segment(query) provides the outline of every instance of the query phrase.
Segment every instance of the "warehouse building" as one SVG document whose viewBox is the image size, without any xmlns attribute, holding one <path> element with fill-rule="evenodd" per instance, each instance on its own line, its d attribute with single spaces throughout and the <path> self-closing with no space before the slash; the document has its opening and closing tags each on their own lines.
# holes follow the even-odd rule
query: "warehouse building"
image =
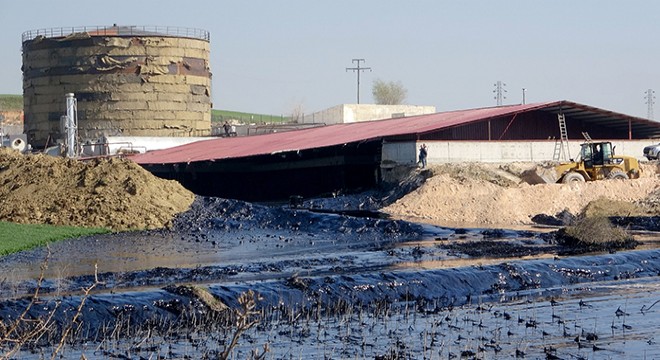
<svg viewBox="0 0 660 360">
<path fill-rule="evenodd" d="M 415 169 L 417 149 L 422 142 L 429 147 L 429 163 L 477 161 L 490 162 L 533 161 L 553 160 L 557 142 L 560 137 L 558 114 L 564 116 L 570 147 L 575 155 L 586 132 L 594 139 L 611 140 L 619 153 L 642 157 L 642 148 L 660 136 L 660 124 L 648 120 L 568 101 L 538 103 L 453 111 L 409 117 L 331 125 L 301 130 L 248 137 L 224 138 L 185 145 L 135 156 L 134 160 L 158 176 L 179 181 L 193 192 L 203 195 L 227 197 L 254 201 L 263 200 L 285 199 L 292 195 L 309 196 L 374 187 L 396 178 L 400 168 Z"/>
</svg>

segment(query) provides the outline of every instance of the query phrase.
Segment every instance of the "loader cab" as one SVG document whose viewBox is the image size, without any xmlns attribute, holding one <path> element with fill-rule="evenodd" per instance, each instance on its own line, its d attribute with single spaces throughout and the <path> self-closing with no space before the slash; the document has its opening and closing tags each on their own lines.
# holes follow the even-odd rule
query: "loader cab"
<svg viewBox="0 0 660 360">
<path fill-rule="evenodd" d="M 590 142 L 581 144 L 581 157 L 584 162 L 585 168 L 591 168 L 595 166 L 601 166 L 612 163 L 612 158 L 614 154 L 613 149 L 611 142 L 599 142 L 597 143 Z"/>
</svg>

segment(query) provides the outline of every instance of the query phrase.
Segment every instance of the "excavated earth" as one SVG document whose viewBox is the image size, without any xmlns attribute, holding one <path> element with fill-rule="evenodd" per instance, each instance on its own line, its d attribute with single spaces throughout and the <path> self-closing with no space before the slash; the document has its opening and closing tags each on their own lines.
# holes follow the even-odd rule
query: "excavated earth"
<svg viewBox="0 0 660 360">
<path fill-rule="evenodd" d="M 148 229 L 161 228 L 169 223 L 174 215 L 188 209 L 194 198 L 193 194 L 176 182 L 156 178 L 133 162 L 116 158 L 102 159 L 95 159 L 83 162 L 40 154 L 25 156 L 8 148 L 0 148 L 0 220 L 21 223 L 38 223 L 92 227 L 102 227 L 117 230 Z"/>
<path fill-rule="evenodd" d="M 50 358 L 63 331 L 77 313 L 76 325 L 62 353 L 66 359 L 218 358 L 231 339 L 239 297 L 251 289 L 257 293 L 257 312 L 249 316 L 259 323 L 243 333 L 229 358 L 248 358 L 268 344 L 266 359 L 315 358 L 428 359 L 453 358 L 476 359 L 504 358 L 593 359 L 607 358 L 660 359 L 660 251 L 658 245 L 660 190 L 654 164 L 644 164 L 644 178 L 632 181 L 605 181 L 573 185 L 527 185 L 524 174 L 533 164 L 481 165 L 438 165 L 421 172 L 415 171 L 397 187 L 327 199 L 307 199 L 299 208 L 193 196 L 177 184 L 155 178 L 127 160 L 97 160 L 81 163 L 45 157 L 0 152 L 0 220 L 109 227 L 115 230 L 146 229 L 73 239 L 0 258 L 0 324 L 11 324 L 33 301 L 31 295 L 39 288 L 39 301 L 26 313 L 31 320 L 52 316 L 49 331 L 38 342 L 25 344 L 13 358 Z M 608 217 L 625 228 L 641 243 L 636 249 L 571 254 L 555 238 L 556 227 L 535 224 L 532 219 L 565 224 L 584 212 Z M 12 349 L 11 341 L 0 342 L 0 356 Z M 96 285 L 86 296 L 81 289 Z"/>
<path fill-rule="evenodd" d="M 602 214 L 608 216 L 625 216 L 654 215 L 658 214 L 658 181 L 655 164 L 645 165 L 643 171 L 644 176 L 633 181 L 603 181 L 567 184 L 538 184 L 532 185 L 525 182 L 525 172 L 536 165 L 524 163 L 501 165 L 500 164 L 468 164 L 435 166 L 432 170 L 434 175 L 427 180 L 425 184 L 382 210 L 390 214 L 444 225 L 505 226 L 533 224 L 531 219 L 538 214 L 556 215 L 564 210 L 577 215 L 591 202 L 601 199 L 607 199 L 608 206 Z"/>
</svg>

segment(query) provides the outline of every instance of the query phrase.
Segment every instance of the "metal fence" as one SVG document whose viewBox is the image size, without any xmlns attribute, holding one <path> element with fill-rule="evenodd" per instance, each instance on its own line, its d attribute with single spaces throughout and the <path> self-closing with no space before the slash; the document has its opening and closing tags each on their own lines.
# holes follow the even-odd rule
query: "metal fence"
<svg viewBox="0 0 660 360">
<path fill-rule="evenodd" d="M 120 26 L 114 25 L 112 26 L 86 26 L 64 27 L 40 29 L 26 31 L 22 35 L 22 42 L 32 40 L 40 36 L 47 38 L 52 38 L 63 37 L 78 33 L 87 33 L 94 36 L 162 36 L 191 38 L 210 41 L 210 33 L 205 30 L 193 28 L 166 26 Z"/>
<path fill-rule="evenodd" d="M 285 123 L 290 121 L 289 117 L 273 115 L 218 115 L 212 114 L 212 122 L 220 122 L 224 123 L 226 121 L 232 122 L 236 121 L 243 124 L 258 124 L 281 123 Z"/>
</svg>

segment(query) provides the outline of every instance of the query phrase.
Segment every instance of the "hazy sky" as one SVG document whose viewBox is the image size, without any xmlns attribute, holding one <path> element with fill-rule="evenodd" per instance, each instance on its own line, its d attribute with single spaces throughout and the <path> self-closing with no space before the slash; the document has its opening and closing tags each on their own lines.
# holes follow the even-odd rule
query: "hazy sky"
<svg viewBox="0 0 660 360">
<path fill-rule="evenodd" d="M 504 105 L 522 102 L 522 88 L 527 88 L 526 102 L 568 100 L 646 118 L 645 90 L 660 88 L 660 1 L 566 0 L 541 1 L 527 0 L 442 1 L 438 0 L 397 1 L 299 0 L 172 1 L 168 0 L 124 2 L 26 0 L 22 1 L 3 1 L 0 14 L 0 94 L 22 94 L 21 35 L 24 31 L 52 27 L 98 25 L 165 25 L 206 29 L 211 33 L 211 70 L 213 74 L 213 107 L 217 109 L 287 115 L 300 106 L 306 114 L 343 103 L 356 103 L 356 73 L 346 71 L 354 57 L 366 59 L 360 66 L 372 67 L 372 72 L 361 73 L 361 103 L 372 103 L 371 87 L 373 80 L 400 81 L 408 91 L 407 104 L 436 106 L 439 111 L 495 106 L 494 84 L 499 80 L 507 84 Z"/>
</svg>

